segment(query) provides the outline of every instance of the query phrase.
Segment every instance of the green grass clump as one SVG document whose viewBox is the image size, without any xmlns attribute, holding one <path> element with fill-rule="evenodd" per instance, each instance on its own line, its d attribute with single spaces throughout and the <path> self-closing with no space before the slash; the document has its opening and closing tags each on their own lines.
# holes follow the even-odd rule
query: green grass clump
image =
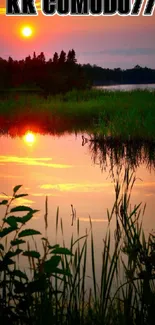
<svg viewBox="0 0 155 325">
<path fill-rule="evenodd" d="M 3 200 L 0 204 L 5 207 L 5 213 L 0 230 L 0 320 L 2 324 L 31 324 L 80 325 L 102 325 L 120 325 L 154 325 L 155 289 L 155 236 L 151 233 L 146 240 L 140 219 L 144 213 L 141 209 L 141 204 L 130 210 L 130 198 L 135 179 L 134 174 L 129 172 L 129 168 L 126 167 L 122 182 L 120 177 L 121 173 L 120 168 L 117 173 L 118 178 L 114 178 L 114 183 L 116 198 L 111 213 L 108 210 L 108 227 L 106 236 L 103 241 L 103 246 L 101 250 L 101 270 L 100 279 L 97 279 L 95 256 L 95 247 L 92 225 L 90 218 L 90 229 L 82 236 L 80 235 L 79 220 L 77 220 L 77 238 L 71 236 L 69 249 L 65 247 L 62 219 L 59 219 L 59 209 L 56 215 L 56 236 L 60 227 L 64 246 L 50 244 L 47 236 L 39 237 L 42 244 L 42 251 L 38 250 L 35 236 L 42 235 L 36 230 L 24 227 L 37 211 L 25 206 L 11 206 L 12 202 L 27 194 L 17 194 L 22 185 L 14 186 L 12 198 Z M 87 278 L 87 272 L 88 250 L 90 250 L 91 266 L 91 285 L 90 289 L 86 286 Z M 47 233 L 48 223 L 48 201 L 46 197 L 45 208 L 45 230 Z M 114 237 L 111 233 L 110 224 L 114 217 L 116 221 L 116 227 Z M 27 258 L 27 263 L 25 269 L 20 262 L 22 258 Z M 75 217 L 73 208 L 73 219 Z"/>
<path fill-rule="evenodd" d="M 22 124 L 23 120 L 26 123 L 35 122 L 42 126 L 50 125 L 51 129 L 59 129 L 60 124 L 62 128 L 67 124 L 76 129 L 77 125 L 82 125 L 83 130 L 84 129 L 90 128 L 101 134 L 110 135 L 113 137 L 126 138 L 143 138 L 151 140 L 155 139 L 155 130 L 154 126 L 155 120 L 155 91 L 151 92 L 146 90 L 138 90 L 127 92 L 122 92 L 118 91 L 112 92 L 93 89 L 92 90 L 80 91 L 73 91 L 66 94 L 62 94 L 55 96 L 50 96 L 46 98 L 36 95 L 16 94 L 0 100 L 0 126 L 10 123 L 12 125 Z"/>
</svg>

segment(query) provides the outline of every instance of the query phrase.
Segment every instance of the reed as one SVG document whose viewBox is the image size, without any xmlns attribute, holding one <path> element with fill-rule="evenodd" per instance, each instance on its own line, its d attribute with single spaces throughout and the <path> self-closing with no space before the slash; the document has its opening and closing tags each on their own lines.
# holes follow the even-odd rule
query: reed
<svg viewBox="0 0 155 325">
<path fill-rule="evenodd" d="M 115 190 L 115 201 L 111 212 L 107 211 L 108 219 L 108 226 L 101 250 L 101 270 L 100 279 L 97 279 L 95 257 L 95 246 L 93 234 L 93 226 L 90 217 L 90 225 L 85 234 L 81 235 L 79 219 L 77 222 L 77 235 L 71 236 L 69 248 L 66 247 L 62 220 L 57 209 L 55 229 L 56 237 L 56 245 L 50 245 L 47 234 L 48 224 L 48 197 L 45 202 L 45 238 L 38 231 L 27 227 L 27 223 L 37 211 L 25 206 L 12 207 L 12 203 L 18 198 L 27 194 L 23 193 L 19 194 L 22 185 L 14 186 L 12 198 L 3 200 L 0 204 L 5 207 L 5 213 L 0 230 L 0 319 L 2 324 L 46 324 L 66 325 L 77 324 L 85 325 L 92 324 L 116 325 L 120 324 L 124 325 L 129 324 L 154 325 L 155 287 L 155 237 L 152 232 L 147 238 L 142 227 L 141 218 L 145 211 L 145 205 L 142 210 L 142 204 L 131 208 L 131 199 L 132 189 L 136 180 L 133 172 L 126 168 L 123 175 L 120 167 L 113 179 Z M 91 287 L 87 287 L 87 259 L 91 257 Z M 115 233 L 111 234 L 110 225 L 114 217 L 116 221 Z M 58 231 L 62 237 L 62 247 L 57 243 Z M 38 250 L 37 245 L 38 239 L 42 244 L 42 251 Z M 24 268 L 21 262 L 22 258 L 28 258 Z"/>
</svg>

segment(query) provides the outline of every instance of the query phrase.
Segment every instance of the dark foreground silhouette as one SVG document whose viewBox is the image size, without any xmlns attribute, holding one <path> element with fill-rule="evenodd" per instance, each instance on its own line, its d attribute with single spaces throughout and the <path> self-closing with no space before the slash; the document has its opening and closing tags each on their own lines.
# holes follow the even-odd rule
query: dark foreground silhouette
<svg viewBox="0 0 155 325">
<path fill-rule="evenodd" d="M 114 70 L 102 68 L 94 65 L 92 67 L 90 64 L 82 65 L 77 63 L 76 54 L 72 48 L 67 54 L 62 50 L 59 55 L 56 51 L 51 59 L 46 60 L 44 52 L 42 52 L 38 55 L 34 52 L 31 58 L 30 55 L 24 59 L 20 60 L 13 60 L 10 56 L 7 60 L 0 58 L 0 93 L 6 92 L 10 89 L 43 93 L 48 94 L 64 93 L 74 89 L 84 89 L 89 88 L 93 85 L 103 85 L 133 83 L 155 83 L 155 70 L 141 67 L 137 65 L 133 69 L 123 70 L 119 68 Z"/>
</svg>

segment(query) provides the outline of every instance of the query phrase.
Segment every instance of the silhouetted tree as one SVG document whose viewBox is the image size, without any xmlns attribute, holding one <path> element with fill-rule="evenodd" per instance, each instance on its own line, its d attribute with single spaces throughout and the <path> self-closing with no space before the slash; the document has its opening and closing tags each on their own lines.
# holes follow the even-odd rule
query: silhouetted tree
<svg viewBox="0 0 155 325">
<path fill-rule="evenodd" d="M 29 54 L 29 56 L 25 58 L 25 63 L 28 64 L 31 62 L 31 56 Z"/>
<path fill-rule="evenodd" d="M 59 55 L 55 52 L 52 59 L 46 60 L 44 52 L 42 52 L 38 55 L 34 52 L 32 56 L 28 56 L 22 60 L 13 60 L 10 56 L 7 60 L 0 58 L 0 90 L 2 91 L 5 89 L 18 87 L 25 88 L 39 88 L 44 92 L 54 94 L 59 93 L 63 93 L 75 88 L 78 89 L 83 89 L 91 86 L 92 84 L 97 85 L 107 84 L 144 83 L 155 83 L 155 70 L 146 67 L 144 68 L 138 65 L 131 69 L 123 70 L 119 68 L 115 69 L 104 69 L 104 68 L 89 64 L 81 65 L 77 63 L 75 50 L 71 49 L 67 54 L 62 50 Z"/>
<path fill-rule="evenodd" d="M 36 60 L 36 54 L 34 50 L 33 55 L 33 60 Z"/>
<path fill-rule="evenodd" d="M 59 57 L 59 62 L 61 65 L 65 63 L 66 61 L 66 53 L 62 50 Z"/>
<path fill-rule="evenodd" d="M 43 52 L 41 52 L 39 56 L 38 54 L 37 60 L 38 60 L 43 63 L 45 63 L 45 56 Z"/>
<path fill-rule="evenodd" d="M 74 63 L 75 64 L 77 62 L 76 57 L 75 51 L 72 49 L 72 50 L 68 52 L 67 58 L 67 62 L 70 63 Z"/>
<path fill-rule="evenodd" d="M 54 65 L 58 63 L 59 59 L 58 54 L 56 51 L 53 56 L 53 63 Z"/>
<path fill-rule="evenodd" d="M 13 60 L 9 55 L 8 62 L 8 64 L 13 64 L 14 61 Z"/>
</svg>

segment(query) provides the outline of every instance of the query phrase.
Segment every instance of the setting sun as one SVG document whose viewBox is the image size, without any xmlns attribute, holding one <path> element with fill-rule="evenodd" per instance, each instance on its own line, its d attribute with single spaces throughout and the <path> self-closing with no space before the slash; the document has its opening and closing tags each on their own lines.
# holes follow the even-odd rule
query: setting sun
<svg viewBox="0 0 155 325">
<path fill-rule="evenodd" d="M 28 38 L 32 36 L 33 31 L 32 27 L 28 26 L 26 26 L 22 28 L 21 32 L 23 37 Z"/>
<path fill-rule="evenodd" d="M 31 132 L 27 132 L 24 137 L 24 140 L 27 144 L 32 145 L 35 141 L 35 135 Z"/>
</svg>

